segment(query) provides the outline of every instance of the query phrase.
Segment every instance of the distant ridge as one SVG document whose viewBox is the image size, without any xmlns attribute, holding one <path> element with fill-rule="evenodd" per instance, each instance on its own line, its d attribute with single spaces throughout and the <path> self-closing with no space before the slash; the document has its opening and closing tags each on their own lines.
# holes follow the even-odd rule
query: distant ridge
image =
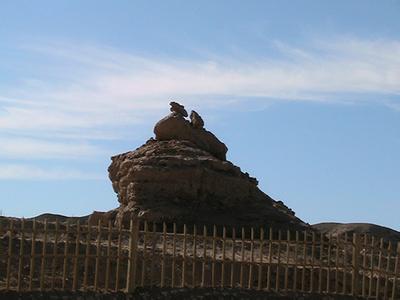
<svg viewBox="0 0 400 300">
<path fill-rule="evenodd" d="M 30 218 L 28 218 L 28 220 L 32 220 L 43 221 L 46 219 L 50 222 L 54 222 L 58 220 L 60 222 L 64 222 L 69 221 L 73 223 L 79 220 L 80 221 L 87 221 L 87 220 L 89 217 L 89 215 L 77 217 L 70 217 L 57 214 L 46 213 Z"/>
<path fill-rule="evenodd" d="M 331 233 L 332 235 L 343 234 L 347 232 L 349 234 L 357 233 L 360 234 L 369 234 L 378 238 L 382 238 L 387 241 L 392 241 L 390 242 L 396 243 L 400 241 L 400 232 L 393 229 L 378 225 L 374 224 L 366 223 L 343 223 L 327 222 L 312 225 L 312 229 L 313 228 L 323 233 L 327 234 Z"/>
</svg>

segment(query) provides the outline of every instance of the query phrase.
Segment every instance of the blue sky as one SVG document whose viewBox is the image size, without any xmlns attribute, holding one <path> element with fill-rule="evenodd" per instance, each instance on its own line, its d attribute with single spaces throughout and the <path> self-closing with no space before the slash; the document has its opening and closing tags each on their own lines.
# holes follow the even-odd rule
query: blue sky
<svg viewBox="0 0 400 300">
<path fill-rule="evenodd" d="M 2 214 L 27 217 L 47 212 L 84 216 L 94 210 L 107 210 L 118 206 L 107 175 L 111 155 L 135 149 L 151 137 L 155 122 L 168 113 L 168 101 L 175 99 L 202 115 L 208 129 L 214 132 L 229 148 L 228 159 L 259 179 L 261 189 L 276 199 L 282 200 L 309 224 L 325 221 L 377 223 L 400 230 L 399 213 L 400 206 L 400 1 L 382 1 L 24 1 L 0 1 L 0 200 Z"/>
</svg>

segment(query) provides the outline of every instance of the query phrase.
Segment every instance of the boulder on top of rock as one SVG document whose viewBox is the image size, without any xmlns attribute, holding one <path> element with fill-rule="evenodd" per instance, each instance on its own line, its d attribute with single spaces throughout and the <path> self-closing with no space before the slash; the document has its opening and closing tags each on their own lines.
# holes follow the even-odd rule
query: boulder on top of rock
<svg viewBox="0 0 400 300">
<path fill-rule="evenodd" d="M 187 113 L 183 106 L 175 102 L 170 102 L 172 113 L 162 119 L 155 125 L 154 130 L 156 140 L 187 140 L 192 142 L 202 149 L 210 153 L 221 160 L 225 160 L 227 149 L 226 145 L 220 141 L 215 135 L 203 128 L 204 122 L 198 113 L 192 111 L 191 117 L 193 122 L 190 122 L 184 118 L 187 114 Z"/>
</svg>

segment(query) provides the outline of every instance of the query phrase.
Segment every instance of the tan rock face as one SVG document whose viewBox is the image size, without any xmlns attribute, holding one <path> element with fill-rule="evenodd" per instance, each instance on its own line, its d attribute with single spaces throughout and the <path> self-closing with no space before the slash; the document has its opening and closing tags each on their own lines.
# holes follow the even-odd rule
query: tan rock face
<svg viewBox="0 0 400 300">
<path fill-rule="evenodd" d="M 205 124 L 199 115 L 197 118 L 193 117 L 194 123 L 192 123 L 187 120 L 180 114 L 174 112 L 162 119 L 155 125 L 154 132 L 157 140 L 161 141 L 168 140 L 187 140 L 192 142 L 202 149 L 222 160 L 226 159 L 227 148 L 225 144 L 218 140 L 218 138 L 210 132 L 201 127 Z M 198 125 L 202 122 L 201 126 Z"/>
<path fill-rule="evenodd" d="M 129 152 L 112 157 L 112 162 L 109 168 L 109 174 L 114 190 L 118 195 L 120 206 L 117 210 L 116 223 L 126 222 L 133 216 L 139 216 L 149 221 L 160 222 L 170 222 L 205 225 L 250 226 L 263 226 L 272 225 L 281 227 L 302 228 L 308 226 L 299 219 L 295 217 L 293 212 L 280 201 L 275 201 L 258 189 L 257 180 L 242 172 L 239 167 L 226 160 L 227 147 L 210 132 L 203 128 L 204 122 L 198 113 L 191 111 L 191 122 L 185 119 L 188 115 L 184 107 L 178 103 L 171 101 L 171 114 L 159 121 L 154 128 L 156 139 L 151 139 L 134 151 Z"/>
</svg>

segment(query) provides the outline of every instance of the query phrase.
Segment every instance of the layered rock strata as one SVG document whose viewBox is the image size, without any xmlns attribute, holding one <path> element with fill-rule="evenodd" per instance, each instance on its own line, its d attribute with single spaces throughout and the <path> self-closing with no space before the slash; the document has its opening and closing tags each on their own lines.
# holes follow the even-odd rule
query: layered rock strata
<svg viewBox="0 0 400 300">
<path fill-rule="evenodd" d="M 157 139 L 151 139 L 136 150 L 114 156 L 109 169 L 109 174 L 114 190 L 118 195 L 120 206 L 117 210 L 116 223 L 124 222 L 132 216 L 141 217 L 149 221 L 162 222 L 162 221 L 192 224 L 212 224 L 232 226 L 263 226 L 272 225 L 280 227 L 294 227 L 298 228 L 308 226 L 295 216 L 293 212 L 280 201 L 275 201 L 259 189 L 257 180 L 242 172 L 240 168 L 225 159 L 227 147 L 212 134 L 203 128 L 204 122 L 196 112 L 191 113 L 191 122 L 185 119 L 187 114 L 183 107 L 174 101 L 171 105 L 172 113 L 157 123 L 154 130 Z"/>
</svg>

